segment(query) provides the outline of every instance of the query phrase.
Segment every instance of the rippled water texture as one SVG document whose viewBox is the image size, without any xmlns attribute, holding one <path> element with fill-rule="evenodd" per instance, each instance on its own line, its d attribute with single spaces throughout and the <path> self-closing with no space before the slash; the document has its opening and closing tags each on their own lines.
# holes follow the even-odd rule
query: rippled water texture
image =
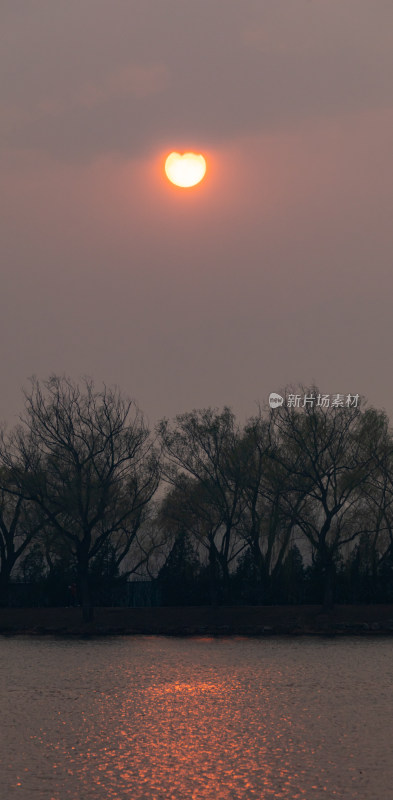
<svg viewBox="0 0 393 800">
<path fill-rule="evenodd" d="M 393 639 L 182 639 L 142 636 L 78 641 L 18 637 L 0 640 L 1 742 L 1 798 L 27 800 L 114 800 L 128 798 L 135 800 L 246 800 L 250 798 L 308 798 L 341 798 L 347 800 L 386 800 L 393 797 L 392 739 Z"/>
</svg>

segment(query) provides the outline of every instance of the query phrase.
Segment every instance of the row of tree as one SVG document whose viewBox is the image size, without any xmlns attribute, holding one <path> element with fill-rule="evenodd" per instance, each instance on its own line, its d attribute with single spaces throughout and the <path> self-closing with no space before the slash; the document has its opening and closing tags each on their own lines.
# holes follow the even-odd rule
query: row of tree
<svg viewBox="0 0 393 800">
<path fill-rule="evenodd" d="M 0 441 L 0 602 L 6 605 L 11 575 L 39 559 L 51 577 L 60 569 L 74 574 L 85 619 L 92 617 L 92 587 L 98 575 L 110 574 L 126 577 L 132 574 L 158 578 L 166 585 L 167 598 L 180 580 L 192 603 L 196 600 L 190 588 L 196 581 L 207 603 L 230 603 L 252 591 L 253 602 L 275 602 L 289 563 L 298 564 L 297 581 L 301 582 L 305 562 L 314 567 L 325 606 L 333 605 L 336 580 L 345 559 L 364 552 L 375 583 L 393 562 L 393 440 L 386 414 L 360 403 L 332 407 L 316 401 L 297 405 L 288 402 L 289 390 L 281 407 L 262 409 L 242 427 L 229 408 L 197 410 L 160 422 L 152 435 L 139 410 L 116 389 L 96 390 L 91 379 L 76 383 L 64 377 L 54 376 L 42 384 L 34 378 L 25 394 L 25 409 L 18 425 L 9 432 L 3 428 Z M 305 397 L 320 398 L 317 387 L 305 391 Z"/>
<path fill-rule="evenodd" d="M 229 575 L 229 595 L 231 604 L 237 605 L 284 604 L 319 604 L 323 595 L 324 571 L 318 559 L 313 559 L 307 564 L 297 545 L 293 545 L 288 551 L 279 570 L 267 584 L 262 583 L 250 550 L 246 549 Z M 393 603 L 393 562 L 388 558 L 376 566 L 368 537 L 362 537 L 345 557 L 341 556 L 335 563 L 334 584 L 334 600 L 339 603 Z M 155 603 L 158 597 L 160 605 L 204 605 L 210 594 L 210 577 L 208 565 L 202 562 L 190 538 L 186 536 L 178 539 L 169 557 L 160 571 L 154 585 L 158 592 L 154 596 Z M 122 592 L 117 595 L 119 604 L 122 604 Z M 97 593 L 97 603 L 102 603 Z"/>
</svg>

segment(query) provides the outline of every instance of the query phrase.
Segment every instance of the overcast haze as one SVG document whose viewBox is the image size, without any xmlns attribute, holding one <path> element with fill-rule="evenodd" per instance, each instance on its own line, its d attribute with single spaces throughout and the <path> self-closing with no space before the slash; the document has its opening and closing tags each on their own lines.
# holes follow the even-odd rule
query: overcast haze
<svg viewBox="0 0 393 800">
<path fill-rule="evenodd" d="M 370 403 L 393 413 L 392 324 L 393 3 L 387 0 L 14 0 L 1 1 L 1 209 L 2 287 L 0 303 L 2 382 L 0 418 L 13 423 L 22 406 L 21 387 L 33 373 L 44 380 L 50 373 L 92 376 L 97 383 L 115 384 L 135 399 L 151 421 L 200 407 L 230 405 L 243 419 L 256 411 L 256 403 L 286 385 L 316 382 L 325 393 L 365 393 Z M 203 152 L 209 165 L 206 178 L 196 189 L 180 190 L 170 185 L 163 174 L 164 157 L 172 150 Z"/>
</svg>

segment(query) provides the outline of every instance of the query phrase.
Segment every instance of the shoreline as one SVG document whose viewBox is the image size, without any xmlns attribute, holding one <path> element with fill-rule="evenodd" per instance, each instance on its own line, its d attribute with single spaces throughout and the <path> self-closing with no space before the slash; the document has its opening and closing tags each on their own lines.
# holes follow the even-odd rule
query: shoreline
<svg viewBox="0 0 393 800">
<path fill-rule="evenodd" d="M 393 635 L 393 605 L 340 605 L 325 613 L 320 606 L 201 606 L 179 607 L 95 608 L 93 621 L 88 623 L 82 621 L 80 608 L 12 608 L 0 609 L 0 635 L 7 637 L 17 635 L 37 636 L 92 637 L 146 635 L 185 636 L 265 636 L 360 636 Z"/>
</svg>

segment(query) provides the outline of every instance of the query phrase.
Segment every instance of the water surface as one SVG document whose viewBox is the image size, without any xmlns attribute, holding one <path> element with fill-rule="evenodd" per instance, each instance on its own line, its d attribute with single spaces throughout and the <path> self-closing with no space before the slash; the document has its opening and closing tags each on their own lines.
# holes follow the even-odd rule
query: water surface
<svg viewBox="0 0 393 800">
<path fill-rule="evenodd" d="M 0 639 L 1 746 L 0 750 L 1 798 L 27 800 L 200 800 L 297 799 L 387 800 L 393 796 L 393 765 L 391 755 L 393 736 L 392 692 L 393 680 L 393 640 L 388 638 L 291 639 L 225 638 L 179 638 L 138 636 L 88 640 L 16 637 Z"/>
</svg>

